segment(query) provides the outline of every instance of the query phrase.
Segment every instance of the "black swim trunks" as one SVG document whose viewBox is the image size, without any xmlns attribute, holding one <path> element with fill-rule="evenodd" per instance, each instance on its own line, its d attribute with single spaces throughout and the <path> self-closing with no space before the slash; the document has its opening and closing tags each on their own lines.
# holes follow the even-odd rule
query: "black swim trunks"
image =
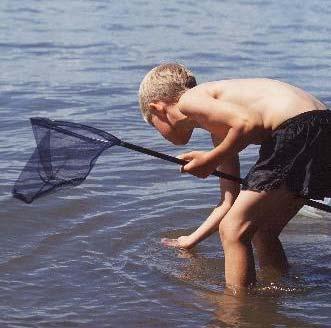
<svg viewBox="0 0 331 328">
<path fill-rule="evenodd" d="M 259 153 L 259 158 L 255 165 L 251 168 L 244 181 L 242 190 L 266 191 L 279 188 L 281 184 L 285 183 L 289 190 L 300 196 L 312 199 L 324 199 L 324 197 L 331 197 L 331 110 L 314 110 L 302 113 L 285 121 L 273 131 L 270 138 L 262 143 Z"/>
</svg>

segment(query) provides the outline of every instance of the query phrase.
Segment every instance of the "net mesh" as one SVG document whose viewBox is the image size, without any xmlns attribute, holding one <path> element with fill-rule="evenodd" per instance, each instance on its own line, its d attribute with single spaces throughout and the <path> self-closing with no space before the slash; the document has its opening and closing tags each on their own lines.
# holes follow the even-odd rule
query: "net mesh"
<svg viewBox="0 0 331 328">
<path fill-rule="evenodd" d="M 93 167 L 97 159 L 104 150 L 121 142 L 118 138 L 104 131 L 91 127 L 75 123 L 60 121 L 54 121 L 44 118 L 31 118 L 31 122 L 37 146 L 28 162 L 26 164 L 15 184 L 13 190 L 13 196 L 27 203 L 30 203 L 37 198 L 43 195 L 62 188 L 79 185 L 83 182 Z"/>
</svg>

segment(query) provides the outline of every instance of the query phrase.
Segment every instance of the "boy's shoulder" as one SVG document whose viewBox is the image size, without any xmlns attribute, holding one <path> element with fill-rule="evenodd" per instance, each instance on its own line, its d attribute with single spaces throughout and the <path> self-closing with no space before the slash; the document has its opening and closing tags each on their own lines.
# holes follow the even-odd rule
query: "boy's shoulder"
<svg viewBox="0 0 331 328">
<path fill-rule="evenodd" d="M 186 90 L 180 98 L 179 100 L 179 104 L 182 104 L 189 103 L 194 99 L 213 97 L 213 98 L 217 97 L 218 93 L 220 93 L 222 86 L 222 81 L 212 81 L 210 82 L 206 82 L 199 84 L 196 86 L 190 89 Z"/>
<path fill-rule="evenodd" d="M 201 98 L 205 97 L 220 98 L 223 92 L 227 91 L 230 89 L 239 89 L 244 84 L 254 84 L 257 80 L 260 83 L 267 83 L 267 81 L 272 81 L 269 79 L 264 79 L 234 79 L 218 80 L 205 82 L 185 91 L 185 93 L 180 97 L 180 101 L 182 102 L 191 100 L 191 98 Z"/>
<path fill-rule="evenodd" d="M 213 97 L 212 95 L 210 83 L 208 82 L 206 83 L 200 84 L 192 88 L 185 91 L 181 96 L 178 101 L 177 105 L 179 109 L 182 113 L 189 116 L 194 108 L 200 107 L 199 105 L 206 103 L 208 99 Z"/>
<path fill-rule="evenodd" d="M 222 85 L 223 81 L 213 81 L 211 82 L 207 82 L 200 84 L 195 87 L 188 90 L 181 96 L 177 104 L 179 111 L 186 116 L 194 121 L 199 123 L 200 127 L 203 127 L 209 130 L 206 125 L 205 126 L 206 121 L 210 121 L 212 114 L 214 117 L 216 112 L 218 116 L 222 116 L 218 123 L 228 123 L 229 117 L 229 112 L 231 112 L 233 108 L 231 106 L 230 110 L 224 107 L 222 97 L 223 89 Z"/>
</svg>

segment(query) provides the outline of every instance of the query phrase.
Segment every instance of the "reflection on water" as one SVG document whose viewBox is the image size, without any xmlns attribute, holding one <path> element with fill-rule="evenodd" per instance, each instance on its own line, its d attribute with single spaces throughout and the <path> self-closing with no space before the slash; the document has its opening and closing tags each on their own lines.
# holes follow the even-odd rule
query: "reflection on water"
<svg viewBox="0 0 331 328">
<path fill-rule="evenodd" d="M 281 305 L 282 301 L 282 297 L 268 297 L 260 295 L 256 296 L 244 294 L 234 296 L 231 291 L 226 291 L 222 294 L 218 293 L 218 294 L 206 291 L 199 293 L 202 298 L 206 298 L 214 307 L 214 318 L 205 326 L 210 328 L 223 327 L 259 327 L 263 328 L 279 326 L 290 327 L 312 327 L 312 325 L 305 324 L 304 320 L 294 317 L 292 318 L 282 313 L 282 309 Z M 296 295 L 298 298 L 300 295 Z"/>
<path fill-rule="evenodd" d="M 246 290 L 228 289 L 224 284 L 224 262 L 223 258 L 214 258 L 206 257 L 195 250 L 172 250 L 172 255 L 182 260 L 175 270 L 167 273 L 180 281 L 195 287 L 195 293 L 201 300 L 205 300 L 209 304 L 213 318 L 205 325 L 207 327 L 274 327 L 278 325 L 288 327 L 312 327 L 315 325 L 305 323 L 304 319 L 289 316 L 283 312 L 283 302 L 286 300 L 294 300 L 298 298 L 306 297 L 311 291 L 312 287 L 306 282 L 292 271 L 288 276 L 276 279 L 270 276 L 263 276 L 259 275 L 259 281 L 257 285 Z M 159 268 L 165 272 L 167 271 L 161 267 Z"/>
</svg>

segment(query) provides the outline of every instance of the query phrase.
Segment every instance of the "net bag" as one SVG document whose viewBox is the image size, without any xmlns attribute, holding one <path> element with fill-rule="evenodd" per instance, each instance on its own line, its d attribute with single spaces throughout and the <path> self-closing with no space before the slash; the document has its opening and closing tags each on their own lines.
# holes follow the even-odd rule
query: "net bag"
<svg viewBox="0 0 331 328">
<path fill-rule="evenodd" d="M 106 149 L 121 142 L 118 138 L 104 131 L 88 126 L 80 124 L 62 121 L 55 121 L 44 118 L 30 118 L 37 146 L 28 162 L 25 166 L 15 184 L 12 192 L 15 197 L 28 203 L 45 194 L 55 191 L 60 188 L 79 185 L 83 182 L 90 172 L 101 153 Z"/>
</svg>

